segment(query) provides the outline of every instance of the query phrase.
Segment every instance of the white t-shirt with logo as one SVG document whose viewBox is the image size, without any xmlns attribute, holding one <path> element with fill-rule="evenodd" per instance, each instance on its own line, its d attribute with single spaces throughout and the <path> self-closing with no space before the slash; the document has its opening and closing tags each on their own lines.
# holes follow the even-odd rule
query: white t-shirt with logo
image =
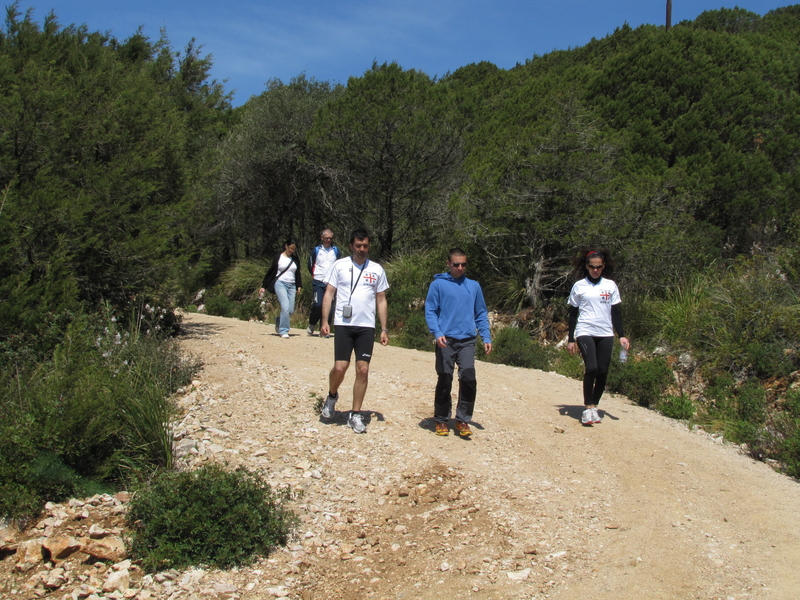
<svg viewBox="0 0 800 600">
<path fill-rule="evenodd" d="M 588 278 L 584 278 L 574 284 L 568 300 L 568 304 L 579 309 L 578 317 L 574 337 L 584 336 L 601 337 L 613 337 L 614 333 L 611 315 L 611 306 L 622 303 L 618 288 L 614 281 L 601 277 L 600 281 L 596 284 L 591 283 Z"/>
<path fill-rule="evenodd" d="M 378 264 L 370 260 L 366 261 L 362 267 L 357 264 L 351 258 L 347 257 L 336 261 L 328 274 L 326 283 L 335 286 L 337 290 L 334 325 L 339 326 L 375 327 L 376 313 L 376 294 L 387 290 L 389 286 L 384 269 Z M 342 315 L 343 307 L 349 304 L 352 308 L 352 317 L 345 319 Z"/>
</svg>

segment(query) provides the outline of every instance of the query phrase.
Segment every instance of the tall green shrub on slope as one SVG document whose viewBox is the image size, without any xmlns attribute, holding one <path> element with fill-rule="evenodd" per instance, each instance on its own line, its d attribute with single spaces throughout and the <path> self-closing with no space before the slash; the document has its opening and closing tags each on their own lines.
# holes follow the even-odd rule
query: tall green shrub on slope
<svg viewBox="0 0 800 600">
<path fill-rule="evenodd" d="M 138 33 L 124 43 L 78 26 L 61 27 L 52 14 L 39 26 L 28 12 L 22 19 L 16 5 L 10 6 L 4 30 L 0 31 L 0 123 L 0 189 L 3 201 L 0 217 L 0 337 L 35 328 L 45 315 L 105 300 L 123 306 L 136 294 L 159 294 L 186 254 L 186 239 L 182 227 L 186 217 L 187 160 L 192 151 L 190 142 L 212 126 L 189 121 L 202 110 L 185 106 L 189 98 L 204 96 L 212 106 L 206 111 L 216 116 L 226 104 L 217 86 L 201 89 L 209 64 L 200 59 L 191 44 L 183 58 L 172 52 L 164 39 L 154 45 Z"/>
</svg>

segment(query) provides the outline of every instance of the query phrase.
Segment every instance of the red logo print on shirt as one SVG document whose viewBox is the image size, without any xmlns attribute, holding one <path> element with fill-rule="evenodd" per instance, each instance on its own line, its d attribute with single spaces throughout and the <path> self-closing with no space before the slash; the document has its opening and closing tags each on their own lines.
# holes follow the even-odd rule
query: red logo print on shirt
<svg viewBox="0 0 800 600">
<path fill-rule="evenodd" d="M 366 273 L 365 275 L 364 273 L 364 278 L 365 282 L 371 285 L 372 284 L 376 283 L 377 279 L 376 275 L 373 273 Z"/>
<path fill-rule="evenodd" d="M 610 301 L 611 295 L 612 294 L 608 291 L 603 291 L 600 293 L 600 297 L 603 302 L 607 302 Z"/>
</svg>

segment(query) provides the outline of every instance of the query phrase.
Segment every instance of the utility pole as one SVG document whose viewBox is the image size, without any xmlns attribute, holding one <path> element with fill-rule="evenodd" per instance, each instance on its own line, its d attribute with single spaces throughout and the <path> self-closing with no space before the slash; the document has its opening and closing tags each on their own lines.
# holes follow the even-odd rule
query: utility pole
<svg viewBox="0 0 800 600">
<path fill-rule="evenodd" d="M 666 5 L 666 31 L 669 31 L 671 28 L 672 6 L 672 0 L 667 0 Z"/>
</svg>

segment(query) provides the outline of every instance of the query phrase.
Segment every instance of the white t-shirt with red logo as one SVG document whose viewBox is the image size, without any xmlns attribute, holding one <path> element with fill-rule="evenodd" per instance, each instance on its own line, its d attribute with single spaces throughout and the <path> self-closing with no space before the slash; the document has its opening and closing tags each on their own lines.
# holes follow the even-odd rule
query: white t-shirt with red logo
<svg viewBox="0 0 800 600">
<path fill-rule="evenodd" d="M 602 337 L 613 337 L 614 333 L 611 315 L 611 306 L 622 303 L 617 285 L 613 280 L 603 278 L 596 284 L 591 283 L 588 278 L 584 278 L 573 285 L 568 301 L 569 305 L 577 307 L 579 311 L 575 332 L 575 337 L 583 336 Z"/>
<path fill-rule="evenodd" d="M 351 257 L 337 260 L 328 273 L 325 283 L 332 285 L 337 289 L 334 325 L 343 326 L 375 327 L 376 313 L 376 304 L 375 300 L 377 293 L 383 292 L 389 288 L 384 269 L 378 264 L 368 259 L 362 266 L 355 264 Z M 342 315 L 343 307 L 349 304 L 352 308 L 352 317 L 345 319 Z"/>
</svg>

